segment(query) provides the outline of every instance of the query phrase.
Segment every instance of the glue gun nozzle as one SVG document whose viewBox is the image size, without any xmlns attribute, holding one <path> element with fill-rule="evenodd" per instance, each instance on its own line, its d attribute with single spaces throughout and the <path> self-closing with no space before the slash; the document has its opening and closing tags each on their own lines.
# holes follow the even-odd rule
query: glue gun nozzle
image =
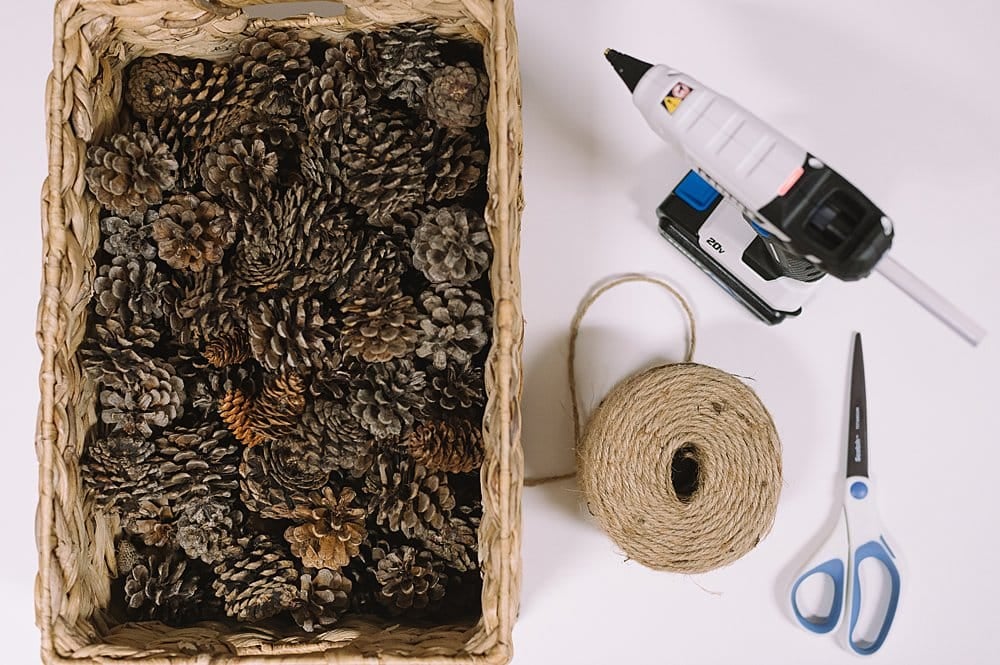
<svg viewBox="0 0 1000 665">
<path fill-rule="evenodd" d="M 613 67 L 631 92 L 633 91 L 641 78 L 653 65 L 637 59 L 633 57 L 611 49 L 605 49 L 604 54 L 606 58 Z"/>
</svg>

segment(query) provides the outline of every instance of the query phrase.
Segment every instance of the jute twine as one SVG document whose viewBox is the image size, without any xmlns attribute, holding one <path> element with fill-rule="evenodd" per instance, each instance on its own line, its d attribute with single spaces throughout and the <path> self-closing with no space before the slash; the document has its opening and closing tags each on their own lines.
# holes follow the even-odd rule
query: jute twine
<svg viewBox="0 0 1000 665">
<path fill-rule="evenodd" d="M 578 477 L 590 510 L 606 532 L 629 557 L 653 569 L 696 574 L 727 565 L 750 551 L 770 530 L 775 514 L 781 483 L 780 445 L 773 421 L 754 391 L 726 372 L 691 362 L 696 341 L 694 317 L 686 300 L 668 283 L 643 275 L 628 275 L 609 281 L 582 300 L 571 325 L 569 371 Z M 586 426 L 581 425 L 575 373 L 576 343 L 582 318 L 594 302 L 609 289 L 630 282 L 647 282 L 664 288 L 680 303 L 690 324 L 685 362 L 654 367 L 631 376 L 617 384 L 597 407 Z M 574 474 L 529 482 L 534 485 Z"/>
</svg>

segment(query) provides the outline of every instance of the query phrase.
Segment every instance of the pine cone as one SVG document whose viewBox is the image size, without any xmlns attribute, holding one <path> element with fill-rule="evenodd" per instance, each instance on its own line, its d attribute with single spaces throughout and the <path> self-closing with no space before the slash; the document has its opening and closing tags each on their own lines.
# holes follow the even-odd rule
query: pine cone
<svg viewBox="0 0 1000 665">
<path fill-rule="evenodd" d="M 324 455 L 324 448 L 313 440 L 293 435 L 274 440 L 264 446 L 264 459 L 271 475 L 278 483 L 292 491 L 301 492 L 318 489 L 327 483 L 334 465 Z"/>
<path fill-rule="evenodd" d="M 253 215 L 254 221 L 249 224 L 242 240 L 237 246 L 233 266 L 233 273 L 242 284 L 253 288 L 259 292 L 264 293 L 289 284 L 294 274 L 295 249 L 273 220 L 269 211 L 261 210 Z"/>
<path fill-rule="evenodd" d="M 178 102 L 177 93 L 183 75 L 181 62 L 170 56 L 159 54 L 151 57 L 137 59 L 128 67 L 125 77 L 125 101 L 140 118 L 153 118 L 161 116 L 177 106 Z"/>
<path fill-rule="evenodd" d="M 428 175 L 427 198 L 438 202 L 461 198 L 484 181 L 487 162 L 487 154 L 474 136 L 464 131 L 451 130 L 447 131 L 438 130 L 432 134 L 430 147 L 426 154 L 426 162 L 425 167 Z"/>
<path fill-rule="evenodd" d="M 327 143 L 339 143 L 341 138 L 342 118 L 346 115 L 366 112 L 369 97 L 365 94 L 365 85 L 359 78 L 357 70 L 352 67 L 338 44 L 325 49 L 323 64 L 299 76 L 297 86 L 305 117 L 312 131 L 312 140 Z"/>
<path fill-rule="evenodd" d="M 345 37 L 338 45 L 343 55 L 344 59 L 353 71 L 367 98 L 372 102 L 378 102 L 382 95 L 383 91 L 378 77 L 382 67 L 378 52 L 378 33 L 362 32 L 354 32 Z"/>
<path fill-rule="evenodd" d="M 260 394 L 249 397 L 243 390 L 238 388 L 227 392 L 219 402 L 219 415 L 236 438 L 246 446 L 255 446 L 270 440 L 282 437 L 292 432 L 305 407 L 304 384 L 301 376 L 295 373 L 273 376 L 266 384 Z"/>
<path fill-rule="evenodd" d="M 320 301 L 314 298 L 287 296 L 283 295 L 261 299 L 249 314 L 249 330 L 250 344 L 254 358 L 270 371 L 297 371 L 329 365 L 335 366 L 340 364 L 338 336 L 334 317 Z"/>
<path fill-rule="evenodd" d="M 331 293 L 335 294 L 342 307 L 351 305 L 354 300 L 360 298 L 385 299 L 393 296 L 401 290 L 401 281 L 406 270 L 407 259 L 397 244 L 384 233 L 373 233 L 357 248 L 356 254 L 343 262 L 340 276 L 331 289 Z"/>
<path fill-rule="evenodd" d="M 174 512 L 170 501 L 165 498 L 143 498 L 138 501 L 130 497 L 126 506 L 120 509 L 122 527 L 127 534 L 140 538 L 144 544 L 151 547 L 176 548 L 174 525 Z"/>
<path fill-rule="evenodd" d="M 324 569 L 303 572 L 300 576 L 299 597 L 302 602 L 301 607 L 292 611 L 293 618 L 300 627 L 309 632 L 335 624 L 350 605 L 350 597 L 352 590 L 352 581 L 338 570 Z"/>
<path fill-rule="evenodd" d="M 341 149 L 342 179 L 345 190 L 344 200 L 360 208 L 377 223 L 386 216 L 412 208 L 424 201 L 427 175 L 423 155 L 427 148 L 421 137 L 402 117 L 384 112 L 371 110 L 343 117 L 343 143 Z"/>
<path fill-rule="evenodd" d="M 350 409 L 355 418 L 377 439 L 397 439 L 409 432 L 416 415 L 420 414 L 425 405 L 424 389 L 425 385 L 425 374 L 415 368 L 409 359 L 398 359 L 389 362 L 364 366 L 363 375 L 352 382 L 354 389 L 350 396 Z"/>
<path fill-rule="evenodd" d="M 267 444 L 253 447 L 246 447 L 243 451 L 243 460 L 240 466 L 240 495 L 243 502 L 248 508 L 262 517 L 272 519 L 286 519 L 297 506 L 308 505 L 304 494 L 292 491 L 281 484 L 275 476 L 271 463 L 271 457 Z"/>
<path fill-rule="evenodd" d="M 108 436 L 95 438 L 87 446 L 81 466 L 81 476 L 85 486 L 89 488 L 98 506 L 107 509 L 126 505 L 131 498 L 131 493 L 147 482 L 147 475 L 157 476 L 159 470 L 145 462 L 155 451 L 154 443 L 145 437 L 115 433 Z"/>
<path fill-rule="evenodd" d="M 420 541 L 425 548 L 449 566 L 461 572 L 478 570 L 478 531 L 481 513 L 481 504 L 466 506 L 454 511 L 441 529 L 426 531 Z"/>
<path fill-rule="evenodd" d="M 170 356 L 169 361 L 175 368 L 177 374 L 184 382 L 188 401 L 185 408 L 190 407 L 190 413 L 197 413 L 197 417 L 205 422 L 212 421 L 218 417 L 218 403 L 225 393 L 240 388 L 248 394 L 256 394 L 256 386 L 263 383 L 260 374 L 260 369 L 256 364 L 234 365 L 218 368 L 213 365 L 200 353 L 192 347 L 181 347 L 175 354 Z"/>
<path fill-rule="evenodd" d="M 408 355 L 414 351 L 419 336 L 417 326 L 418 314 L 411 298 L 403 295 L 401 291 L 396 290 L 380 297 L 359 297 L 342 305 L 343 319 L 341 347 L 345 355 L 359 357 L 367 362 L 379 363 Z"/>
<path fill-rule="evenodd" d="M 245 330 L 248 305 L 247 295 L 229 271 L 221 265 L 207 268 L 199 272 L 174 272 L 170 283 L 163 291 L 166 317 L 175 342 L 184 345 L 201 346 L 209 340 L 232 334 L 237 330 Z"/>
<path fill-rule="evenodd" d="M 249 341 L 245 332 L 241 330 L 234 330 L 233 332 L 214 339 L 208 342 L 203 353 L 208 362 L 216 368 L 222 368 L 243 363 L 250 357 Z"/>
<path fill-rule="evenodd" d="M 431 472 L 424 466 L 409 458 L 390 453 L 383 453 L 378 456 L 376 464 L 365 479 L 365 490 L 371 497 L 371 509 L 377 524 L 387 526 L 390 531 L 398 531 L 408 538 L 421 537 L 429 530 L 441 529 L 456 502 L 449 489 L 447 475 L 439 472 Z"/>
<path fill-rule="evenodd" d="M 210 195 L 223 197 L 239 209 L 249 211 L 256 209 L 260 200 L 268 197 L 272 185 L 277 180 L 279 161 L 278 155 L 260 138 L 252 139 L 236 138 L 221 143 L 206 154 L 204 163 L 201 168 L 201 175 L 206 190 Z"/>
<path fill-rule="evenodd" d="M 167 147 L 156 135 L 142 131 L 136 124 L 128 133 L 115 134 L 104 144 L 88 148 L 85 175 L 90 190 L 101 204 L 118 216 L 126 216 L 136 213 L 143 213 L 152 205 L 162 202 L 164 192 L 173 188 L 177 178 L 178 163 Z"/>
<path fill-rule="evenodd" d="M 445 411 L 468 410 L 483 406 L 486 400 L 482 369 L 470 363 L 462 364 L 450 362 L 443 371 L 431 366 L 427 371 L 427 402 L 435 404 Z"/>
<path fill-rule="evenodd" d="M 186 560 L 174 552 L 150 554 L 146 560 L 133 566 L 127 574 L 124 588 L 129 614 L 142 620 L 158 620 L 173 626 L 200 618 L 204 602 L 204 586 L 200 577 L 190 569 Z"/>
<path fill-rule="evenodd" d="M 238 51 L 231 63 L 238 79 L 246 82 L 248 98 L 253 99 L 255 107 L 268 115 L 289 116 L 295 112 L 293 84 L 301 74 L 310 70 L 313 64 L 309 56 L 310 44 L 294 30 L 285 30 L 263 27 L 243 39 L 238 46 Z"/>
<path fill-rule="evenodd" d="M 208 498 L 223 505 L 231 505 L 238 491 L 238 469 L 240 445 L 218 421 L 209 421 L 194 427 L 178 426 L 166 432 L 156 440 L 157 454 L 148 461 L 158 467 L 160 474 L 159 484 L 146 487 L 151 498 L 165 498 L 180 507 L 173 512 L 181 515 L 200 498 Z M 201 517 L 191 517 L 196 520 Z"/>
<path fill-rule="evenodd" d="M 153 237 L 159 245 L 159 257 L 175 269 L 201 271 L 208 264 L 221 263 L 225 249 L 235 241 L 235 226 L 233 217 L 221 206 L 213 202 L 207 192 L 196 194 L 176 194 L 160 207 L 160 218 L 153 223 Z"/>
<path fill-rule="evenodd" d="M 359 554 L 360 546 L 366 535 L 364 523 L 366 511 L 354 503 L 356 493 L 347 487 L 338 494 L 331 487 L 324 487 L 321 491 L 310 494 L 308 498 L 310 505 L 297 508 L 289 517 L 299 524 L 287 528 L 284 535 L 291 548 L 292 554 L 300 558 L 304 566 L 312 568 L 339 568 L 348 564 L 351 559 Z"/>
<path fill-rule="evenodd" d="M 454 66 L 447 66 L 435 72 L 426 93 L 425 105 L 428 117 L 445 127 L 454 128 L 476 127 L 483 122 L 489 90 L 487 77 L 481 75 L 469 62 L 461 62 Z"/>
<path fill-rule="evenodd" d="M 116 565 L 117 573 L 116 577 L 122 577 L 128 575 L 134 566 L 143 562 L 143 558 L 138 552 L 132 542 L 125 538 L 122 538 L 116 547 Z"/>
<path fill-rule="evenodd" d="M 110 264 L 100 264 L 93 286 L 94 310 L 96 314 L 107 319 L 115 319 L 125 327 L 148 324 L 164 315 L 162 293 L 167 281 L 159 272 L 154 261 L 138 257 L 113 256 Z"/>
<path fill-rule="evenodd" d="M 489 341 L 490 317 L 479 293 L 471 289 L 463 289 L 440 284 L 431 291 L 425 291 L 421 296 L 421 309 L 427 315 L 419 322 L 425 337 L 416 350 L 416 356 L 431 359 L 436 370 L 444 370 L 450 362 L 465 365 L 469 364 L 473 356 L 483 349 Z"/>
<path fill-rule="evenodd" d="M 156 258 L 156 249 L 151 243 L 151 226 L 158 216 L 157 211 L 150 210 L 145 213 L 134 213 L 126 217 L 109 216 L 100 219 L 100 226 L 105 239 L 103 245 L 104 250 L 114 256 L 121 256 L 128 259 L 142 259 L 148 261 Z"/>
<path fill-rule="evenodd" d="M 440 564 L 429 551 L 419 551 L 410 546 L 404 545 L 391 549 L 384 542 L 372 548 L 372 561 L 374 568 L 374 576 L 380 586 L 376 597 L 377 601 L 388 609 L 391 614 L 399 614 L 412 610 L 427 610 L 444 597 L 447 579 Z"/>
<path fill-rule="evenodd" d="M 446 40 L 435 35 L 433 25 L 413 23 L 399 25 L 376 36 L 377 53 L 381 68 L 378 79 L 389 98 L 400 100 L 411 108 L 417 109 L 422 107 L 427 88 L 435 72 L 444 65 L 439 51 L 448 44 Z"/>
<path fill-rule="evenodd" d="M 322 448 L 324 462 L 342 470 L 352 477 L 361 477 L 369 470 L 374 462 L 374 442 L 371 435 L 355 420 L 347 406 L 339 402 L 324 398 L 317 398 L 308 402 L 301 421 L 300 434 Z"/>
<path fill-rule="evenodd" d="M 403 445 L 417 462 L 426 466 L 429 470 L 456 473 L 470 472 L 481 467 L 484 453 L 481 428 L 464 419 L 450 419 L 419 423 L 403 441 Z"/>
<path fill-rule="evenodd" d="M 191 559 L 199 559 L 208 564 L 220 562 L 233 544 L 239 528 L 243 520 L 243 513 L 235 508 L 227 501 L 228 497 L 199 496 L 184 505 L 176 524 L 176 542 Z"/>
<path fill-rule="evenodd" d="M 422 271 L 432 283 L 449 283 L 456 286 L 465 285 L 479 278 L 490 265 L 492 246 L 484 219 L 476 212 L 456 206 L 446 208 L 432 209 L 426 213 L 414 233 L 412 244 L 414 267 Z"/>
<path fill-rule="evenodd" d="M 266 535 L 261 534 L 252 538 L 241 538 L 237 543 L 241 549 L 226 556 L 224 560 L 215 566 L 216 579 L 212 585 L 216 595 L 223 600 L 227 614 L 242 622 L 263 620 L 286 610 L 296 610 L 304 603 L 299 597 L 299 578 L 290 555 L 280 543 L 273 541 Z"/>
<path fill-rule="evenodd" d="M 120 375 L 116 382 L 104 386 L 99 395 L 102 422 L 113 426 L 114 431 L 129 435 L 151 436 L 153 426 L 164 427 L 184 413 L 182 403 L 185 398 L 183 381 L 176 376 L 173 367 L 164 361 L 154 358 L 149 358 L 131 368 L 130 372 Z"/>
</svg>

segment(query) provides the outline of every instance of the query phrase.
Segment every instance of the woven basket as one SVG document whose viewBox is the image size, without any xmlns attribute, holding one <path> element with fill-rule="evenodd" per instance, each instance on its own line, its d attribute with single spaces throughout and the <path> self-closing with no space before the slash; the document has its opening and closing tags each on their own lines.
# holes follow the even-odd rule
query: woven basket
<svg viewBox="0 0 1000 665">
<path fill-rule="evenodd" d="M 179 630 L 154 622 L 116 625 L 105 609 L 109 603 L 117 519 L 96 514 L 80 486 L 79 459 L 88 430 L 96 422 L 95 387 L 84 374 L 75 353 L 84 336 L 99 239 L 98 204 L 86 191 L 83 175 L 86 145 L 110 132 L 121 105 L 123 67 L 132 59 L 158 52 L 211 59 L 228 56 L 239 36 L 265 20 L 250 18 L 238 8 L 260 0 L 58 0 L 55 13 L 54 67 L 47 88 L 49 171 L 42 193 L 43 281 L 37 333 L 43 357 L 40 377 L 41 397 L 36 444 L 40 465 L 40 497 L 36 526 L 41 565 L 36 586 L 36 618 L 41 630 L 44 663 L 109 663 L 123 660 L 147 663 L 502 663 L 510 660 L 512 624 L 518 608 L 521 464 L 519 408 L 523 325 L 519 299 L 519 214 L 522 206 L 520 92 L 511 0 L 345 0 L 346 15 L 330 18 L 303 16 L 272 22 L 306 31 L 308 38 L 335 38 L 357 29 L 373 29 L 404 21 L 432 21 L 445 36 L 471 38 L 482 44 L 491 87 L 487 121 L 491 145 L 486 215 L 496 255 L 490 273 L 495 309 L 494 342 L 485 368 L 488 402 L 484 422 L 486 457 L 482 472 L 483 514 L 479 536 L 483 576 L 483 613 L 478 622 L 435 626 L 397 625 L 370 619 L 347 619 L 326 633 L 304 634 L 236 624 L 208 623 Z"/>
</svg>

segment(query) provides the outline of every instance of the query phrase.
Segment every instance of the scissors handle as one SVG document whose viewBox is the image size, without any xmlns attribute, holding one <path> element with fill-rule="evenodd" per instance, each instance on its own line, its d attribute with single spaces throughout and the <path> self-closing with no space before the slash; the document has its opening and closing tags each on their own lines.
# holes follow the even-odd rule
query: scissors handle
<svg viewBox="0 0 1000 665">
<path fill-rule="evenodd" d="M 836 524 L 827 538 L 805 565 L 796 577 L 790 592 L 792 609 L 796 619 L 803 628 L 813 633 L 824 634 L 832 632 L 839 626 L 843 613 L 848 570 L 845 555 L 849 550 L 849 545 L 845 510 L 841 510 Z M 833 586 L 833 596 L 830 605 L 822 615 L 806 614 L 799 608 L 798 593 L 801 584 L 817 576 L 826 577 Z"/>
<path fill-rule="evenodd" d="M 901 579 L 895 552 L 890 545 L 888 536 L 880 521 L 873 494 L 871 480 L 865 477 L 856 476 L 847 478 L 845 497 L 845 510 L 850 548 L 847 595 L 848 603 L 849 628 L 847 638 L 849 648 L 857 654 L 868 655 L 875 653 L 883 644 L 893 623 L 898 605 L 901 586 Z M 889 580 L 889 595 L 877 634 L 872 641 L 856 639 L 854 635 L 860 615 L 863 591 L 859 573 L 861 564 L 867 560 L 873 560 L 884 568 Z"/>
</svg>

